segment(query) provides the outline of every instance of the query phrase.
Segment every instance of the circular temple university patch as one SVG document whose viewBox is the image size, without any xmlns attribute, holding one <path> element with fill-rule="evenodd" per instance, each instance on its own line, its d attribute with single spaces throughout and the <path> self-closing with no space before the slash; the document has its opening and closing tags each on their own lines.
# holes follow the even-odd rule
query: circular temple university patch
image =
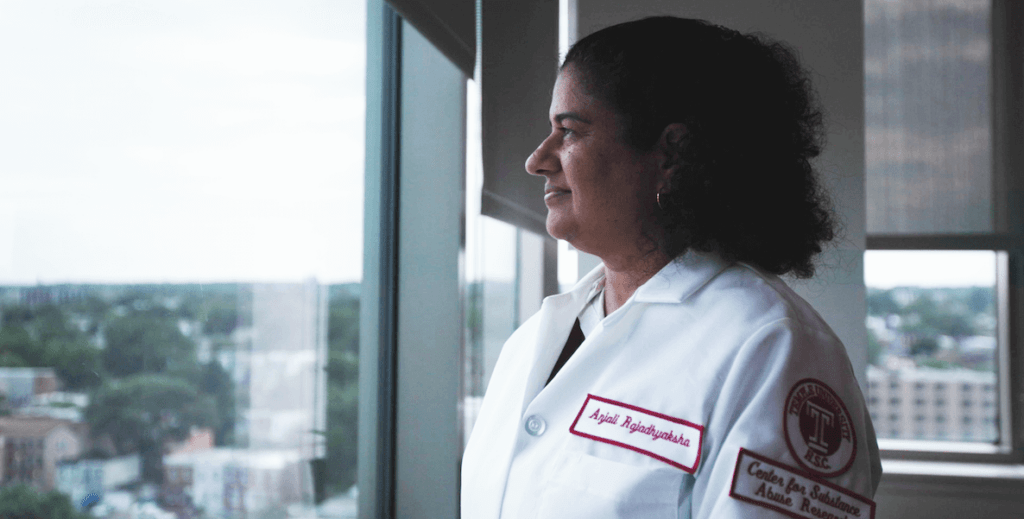
<svg viewBox="0 0 1024 519">
<path fill-rule="evenodd" d="M 824 383 L 815 379 L 808 378 L 798 381 L 791 390 L 786 400 L 783 419 L 786 440 L 791 453 L 803 468 L 816 475 L 824 477 L 835 477 L 847 471 L 853 463 L 856 453 L 856 436 L 850 415 L 845 405 L 836 393 Z"/>
</svg>

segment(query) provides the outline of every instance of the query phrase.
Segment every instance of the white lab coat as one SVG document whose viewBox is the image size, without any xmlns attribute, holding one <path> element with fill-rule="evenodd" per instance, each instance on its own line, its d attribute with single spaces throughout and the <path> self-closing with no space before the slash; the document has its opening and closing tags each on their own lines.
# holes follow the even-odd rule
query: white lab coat
<svg viewBox="0 0 1024 519">
<path fill-rule="evenodd" d="M 817 479 L 870 501 L 882 475 L 878 449 L 868 412 L 843 345 L 818 314 L 777 277 L 741 263 L 728 263 L 715 256 L 690 252 L 670 263 L 636 291 L 624 305 L 603 319 L 549 384 L 544 385 L 572 327 L 595 283 L 604 277 L 602 265 L 590 273 L 569 292 L 544 299 L 541 309 L 512 334 L 501 352 L 463 458 L 461 503 L 463 519 L 684 518 L 787 517 L 771 509 L 729 496 L 734 477 L 752 481 L 755 468 L 772 468 L 772 463 L 737 465 L 743 448 L 783 467 L 802 468 L 786 440 L 787 433 L 799 443 L 799 434 L 786 429 L 785 405 L 800 381 L 812 379 L 830 387 L 843 403 L 855 438 L 847 438 L 848 466 L 823 469 L 841 473 Z M 689 447 L 651 442 L 676 454 L 696 447 L 700 460 L 694 464 L 650 455 L 650 436 L 627 435 L 623 443 L 600 441 L 570 431 L 580 429 L 588 394 L 641 409 L 632 421 L 642 418 L 663 427 L 672 426 L 657 414 L 704 428 Z M 797 499 L 797 515 L 810 517 L 806 500 Z M 622 432 L 607 422 L 594 431 Z"/>
</svg>

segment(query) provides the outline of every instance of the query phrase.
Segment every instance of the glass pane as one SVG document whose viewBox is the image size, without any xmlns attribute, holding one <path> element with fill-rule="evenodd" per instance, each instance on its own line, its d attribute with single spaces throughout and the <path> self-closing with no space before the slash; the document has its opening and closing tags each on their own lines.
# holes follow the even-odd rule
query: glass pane
<svg viewBox="0 0 1024 519">
<path fill-rule="evenodd" d="M 516 227 L 481 214 L 482 166 L 480 156 L 480 92 L 473 81 L 469 81 L 467 91 L 467 168 L 465 258 L 464 376 L 463 387 L 463 441 L 467 442 L 500 350 L 517 325 L 516 283 L 517 271 L 516 258 L 519 239 Z"/>
<path fill-rule="evenodd" d="M 865 67 L 867 232 L 871 234 L 992 232 L 993 228 L 989 79 L 990 75 L 990 3 L 985 0 L 865 0 Z"/>
<path fill-rule="evenodd" d="M 878 437 L 893 439 L 999 442 L 997 374 L 997 274 L 996 252 L 990 251 L 866 251 L 865 256 L 865 280 L 867 288 L 867 323 L 869 342 L 868 405 Z"/>
<path fill-rule="evenodd" d="M 6 438 L 6 455 L 0 461 L 0 517 L 20 517 L 33 502 L 88 511 L 95 517 L 135 517 L 294 517 L 355 517 L 355 480 L 358 326 L 362 257 L 365 7 L 363 1 L 281 0 L 266 2 L 92 2 L 64 0 L 57 2 L 5 2 L 0 20 L 0 143 L 0 411 L 0 434 Z M 68 517 L 54 508 L 43 515 Z M 66 495 L 47 501 L 52 490 Z"/>
</svg>

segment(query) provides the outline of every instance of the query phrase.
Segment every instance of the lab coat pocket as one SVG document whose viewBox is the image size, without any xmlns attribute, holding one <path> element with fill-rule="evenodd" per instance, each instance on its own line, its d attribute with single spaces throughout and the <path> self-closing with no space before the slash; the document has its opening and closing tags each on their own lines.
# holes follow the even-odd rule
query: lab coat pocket
<svg viewBox="0 0 1024 519">
<path fill-rule="evenodd" d="M 679 497 L 684 473 L 672 467 L 643 467 L 603 459 L 581 453 L 575 452 L 568 455 L 556 469 L 540 496 L 538 519 L 572 519 L 576 518 L 599 519 L 677 519 Z"/>
</svg>

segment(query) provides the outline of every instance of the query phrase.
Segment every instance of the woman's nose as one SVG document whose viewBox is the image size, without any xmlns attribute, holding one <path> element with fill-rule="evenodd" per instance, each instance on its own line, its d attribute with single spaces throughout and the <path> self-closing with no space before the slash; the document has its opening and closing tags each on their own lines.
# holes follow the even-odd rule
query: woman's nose
<svg viewBox="0 0 1024 519">
<path fill-rule="evenodd" d="M 547 175 L 557 171 L 557 159 L 551 149 L 551 138 L 549 137 L 540 143 L 540 144 L 526 160 L 525 167 L 528 173 L 535 175 Z"/>
</svg>

